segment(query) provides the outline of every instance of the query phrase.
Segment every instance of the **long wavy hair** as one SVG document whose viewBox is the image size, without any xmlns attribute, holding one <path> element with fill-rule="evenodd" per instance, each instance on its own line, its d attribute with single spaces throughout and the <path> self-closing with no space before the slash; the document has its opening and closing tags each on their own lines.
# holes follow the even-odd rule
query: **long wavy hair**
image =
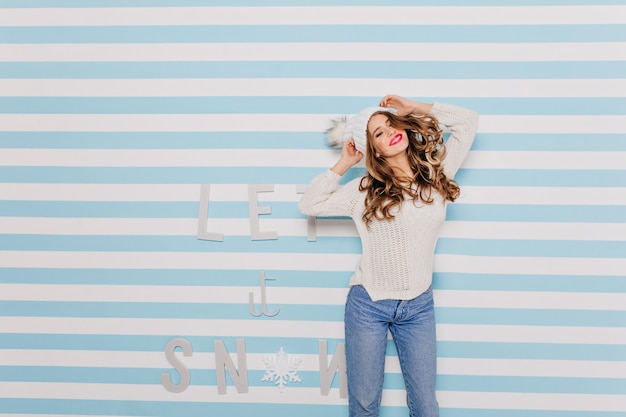
<svg viewBox="0 0 626 417">
<path fill-rule="evenodd" d="M 412 174 L 411 178 L 401 177 L 394 173 L 392 168 L 383 156 L 378 156 L 368 129 L 367 134 L 367 145 L 366 160 L 367 174 L 361 179 L 360 190 L 367 192 L 365 200 L 365 208 L 362 218 L 368 227 L 374 218 L 380 220 L 390 220 L 394 218 L 393 209 L 400 206 L 407 195 L 415 202 L 420 201 L 430 205 L 434 200 L 432 194 L 433 189 L 442 195 L 445 200 L 455 201 L 460 193 L 460 188 L 454 180 L 446 177 L 443 171 L 442 162 L 446 154 L 446 150 L 443 140 L 443 133 L 436 118 L 431 115 L 418 115 L 399 116 L 390 112 L 381 111 L 373 114 L 382 114 L 387 117 L 392 128 L 406 130 L 409 140 L 409 146 L 406 150 Z"/>
</svg>

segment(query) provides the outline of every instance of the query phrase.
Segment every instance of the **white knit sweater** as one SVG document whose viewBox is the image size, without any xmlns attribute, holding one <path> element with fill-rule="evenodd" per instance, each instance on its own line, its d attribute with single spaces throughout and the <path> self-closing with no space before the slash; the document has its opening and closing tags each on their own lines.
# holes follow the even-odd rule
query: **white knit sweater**
<svg viewBox="0 0 626 417">
<path fill-rule="evenodd" d="M 390 299 L 408 300 L 417 297 L 431 287 L 434 252 L 440 229 L 445 219 L 447 201 L 437 192 L 433 190 L 434 201 L 430 204 L 416 203 L 408 198 L 395 213 L 395 218 L 391 220 L 372 220 L 369 230 L 362 219 L 364 207 L 365 192 L 359 192 L 360 177 L 343 185 L 339 184 L 340 176 L 330 169 L 313 179 L 299 203 L 299 208 L 304 214 L 314 216 L 348 216 L 353 219 L 361 239 L 363 255 L 350 281 L 350 285 L 363 285 L 373 300 Z M 477 129 L 478 119 L 477 113 L 450 104 L 434 103 L 431 112 L 439 122 L 450 130 L 452 136 L 446 141 L 447 154 L 444 160 L 444 173 L 452 179 L 468 153 Z"/>
</svg>

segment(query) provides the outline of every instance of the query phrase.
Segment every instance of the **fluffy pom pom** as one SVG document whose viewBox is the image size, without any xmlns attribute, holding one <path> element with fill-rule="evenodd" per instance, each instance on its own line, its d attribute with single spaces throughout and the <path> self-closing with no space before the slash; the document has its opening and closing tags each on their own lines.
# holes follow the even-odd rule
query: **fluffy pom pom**
<svg viewBox="0 0 626 417">
<path fill-rule="evenodd" d="M 325 132 L 328 145 L 335 148 L 339 148 L 343 146 L 343 138 L 347 122 L 347 117 L 343 116 L 332 120 L 329 128 Z"/>
</svg>

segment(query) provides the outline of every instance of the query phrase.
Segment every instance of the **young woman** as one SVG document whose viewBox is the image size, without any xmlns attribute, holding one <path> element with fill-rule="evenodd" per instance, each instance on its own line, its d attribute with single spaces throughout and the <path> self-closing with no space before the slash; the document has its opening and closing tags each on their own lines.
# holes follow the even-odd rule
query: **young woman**
<svg viewBox="0 0 626 417">
<path fill-rule="evenodd" d="M 458 198 L 460 190 L 453 178 L 470 149 L 477 128 L 478 116 L 475 112 L 448 104 L 415 102 L 396 95 L 387 95 L 380 102 L 380 107 L 369 108 L 348 119 L 338 122 L 327 132 L 330 141 L 343 142 L 341 158 L 332 168 L 313 179 L 298 206 L 304 214 L 318 216 L 350 216 L 354 221 L 362 242 L 362 257 L 351 279 L 345 310 L 345 338 L 350 416 L 377 416 L 381 401 L 388 330 L 395 343 L 407 392 L 407 403 L 412 417 L 434 417 L 439 415 L 439 407 L 435 396 L 436 360 L 436 343 L 434 309 L 431 287 L 434 250 L 440 229 L 445 219 L 446 204 Z M 340 177 L 365 156 L 367 175 L 339 186 Z M 441 124 L 452 133 L 444 146 Z"/>
</svg>

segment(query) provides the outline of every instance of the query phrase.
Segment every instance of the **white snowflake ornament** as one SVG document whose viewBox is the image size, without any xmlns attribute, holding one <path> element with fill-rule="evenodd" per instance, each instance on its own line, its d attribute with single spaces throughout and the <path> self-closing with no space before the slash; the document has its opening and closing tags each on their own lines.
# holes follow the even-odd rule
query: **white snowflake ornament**
<svg viewBox="0 0 626 417">
<path fill-rule="evenodd" d="M 291 357 L 285 353 L 284 349 L 281 347 L 278 353 L 273 355 L 266 355 L 263 360 L 266 367 L 266 372 L 261 381 L 273 381 L 277 386 L 281 394 L 284 390 L 286 385 L 291 382 L 302 382 L 297 372 L 297 369 L 301 362 L 301 359 L 297 357 Z"/>
</svg>

